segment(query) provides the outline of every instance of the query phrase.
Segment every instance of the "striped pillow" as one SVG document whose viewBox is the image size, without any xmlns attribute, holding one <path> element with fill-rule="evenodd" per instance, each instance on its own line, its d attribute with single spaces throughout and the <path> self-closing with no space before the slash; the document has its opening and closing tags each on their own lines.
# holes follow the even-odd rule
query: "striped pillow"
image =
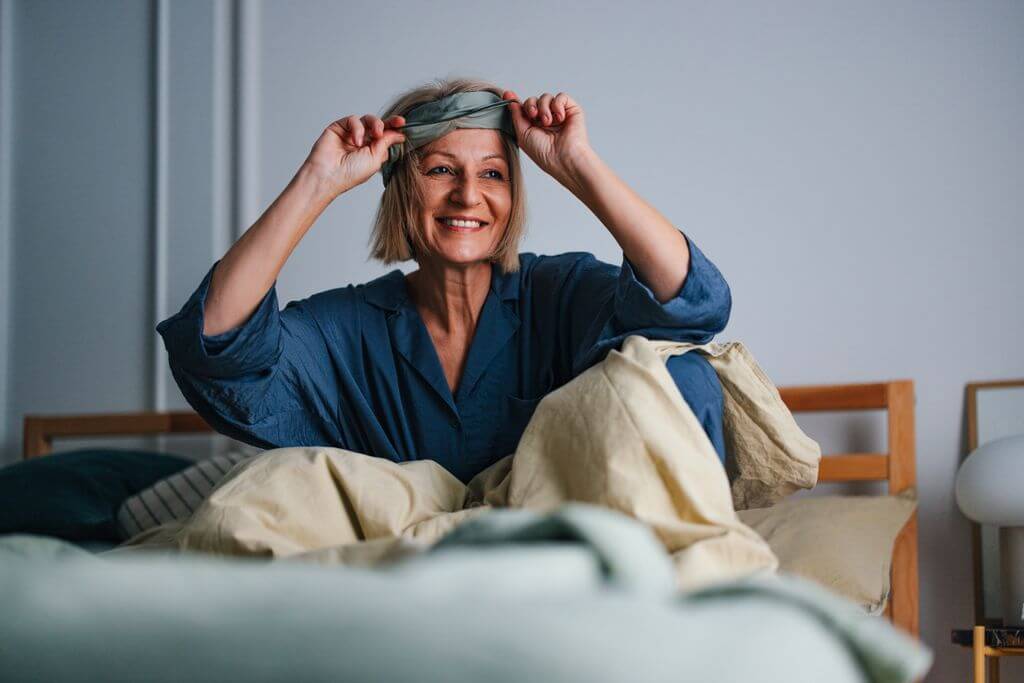
<svg viewBox="0 0 1024 683">
<path fill-rule="evenodd" d="M 144 531 L 168 522 L 186 519 L 200 505 L 235 464 L 252 457 L 255 453 L 236 450 L 213 456 L 166 478 L 162 479 L 152 486 L 125 500 L 120 507 L 117 516 L 117 528 L 122 540 L 126 540 Z"/>
</svg>

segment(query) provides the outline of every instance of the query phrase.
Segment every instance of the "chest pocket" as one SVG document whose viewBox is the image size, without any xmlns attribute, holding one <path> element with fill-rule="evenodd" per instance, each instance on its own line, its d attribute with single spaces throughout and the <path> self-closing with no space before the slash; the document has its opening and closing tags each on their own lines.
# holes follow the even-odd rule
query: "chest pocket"
<svg viewBox="0 0 1024 683">
<path fill-rule="evenodd" d="M 470 458 L 492 463 L 514 452 L 521 436 L 540 402 L 554 387 L 554 374 L 549 368 L 538 384 L 533 387 L 524 387 L 531 392 L 524 397 L 508 391 L 516 388 L 497 383 L 487 386 L 487 392 L 493 395 L 487 417 L 489 435 L 483 448 Z"/>
<path fill-rule="evenodd" d="M 507 394 L 499 401 L 500 421 L 487 450 L 488 460 L 495 461 L 514 452 L 521 436 L 541 400 L 543 395 L 530 399 L 526 399 Z"/>
</svg>

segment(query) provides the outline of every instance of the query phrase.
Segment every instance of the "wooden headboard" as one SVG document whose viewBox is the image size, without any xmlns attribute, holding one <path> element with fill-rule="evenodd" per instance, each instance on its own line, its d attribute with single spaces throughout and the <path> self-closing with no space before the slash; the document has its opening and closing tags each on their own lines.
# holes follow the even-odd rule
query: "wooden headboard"
<svg viewBox="0 0 1024 683">
<path fill-rule="evenodd" d="M 897 494 L 909 489 L 916 489 L 915 406 L 914 385 L 912 379 L 876 383 L 779 388 L 783 399 L 792 412 L 884 410 L 887 416 L 887 453 L 841 453 L 824 455 L 819 470 L 819 482 L 887 481 L 889 494 Z M 885 615 L 896 625 L 915 636 L 919 636 L 919 583 L 917 514 L 916 509 L 897 537 L 894 547 L 890 580 L 891 590 Z"/>
<path fill-rule="evenodd" d="M 883 410 L 887 413 L 888 434 L 887 453 L 841 453 L 824 455 L 819 470 L 819 482 L 887 481 L 889 494 L 899 493 L 916 486 L 914 403 L 914 387 L 911 379 L 877 383 L 788 387 L 780 388 L 781 396 L 792 412 Z M 213 431 L 196 413 L 186 411 L 54 416 L 26 416 L 24 422 L 23 458 L 45 456 L 52 451 L 54 438 L 200 433 Z M 917 515 L 915 511 L 901 531 L 894 546 L 891 576 L 891 592 L 885 615 L 895 624 L 915 636 L 919 634 Z"/>
</svg>

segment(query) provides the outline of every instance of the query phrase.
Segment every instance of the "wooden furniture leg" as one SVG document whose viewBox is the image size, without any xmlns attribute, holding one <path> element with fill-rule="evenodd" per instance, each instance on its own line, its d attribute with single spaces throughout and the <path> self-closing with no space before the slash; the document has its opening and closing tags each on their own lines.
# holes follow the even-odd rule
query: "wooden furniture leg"
<svg viewBox="0 0 1024 683">
<path fill-rule="evenodd" d="M 985 683 L 985 626 L 975 626 L 973 630 L 973 650 L 974 672 L 974 679 L 975 683 Z"/>
</svg>

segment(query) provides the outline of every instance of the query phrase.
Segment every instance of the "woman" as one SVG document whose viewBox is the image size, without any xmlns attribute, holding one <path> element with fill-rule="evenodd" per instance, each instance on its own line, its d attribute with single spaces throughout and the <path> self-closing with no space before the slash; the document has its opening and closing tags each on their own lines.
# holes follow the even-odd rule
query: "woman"
<svg viewBox="0 0 1024 683">
<path fill-rule="evenodd" d="M 517 94 L 478 80 L 456 79 L 431 83 L 400 96 L 381 118 L 348 116 L 328 125 L 285 190 L 209 272 L 180 312 L 156 326 L 168 350 L 172 372 L 188 403 L 219 432 L 263 448 L 328 445 L 399 461 L 432 458 L 464 482 L 512 451 L 540 399 L 596 362 L 630 334 L 705 344 L 726 325 L 731 307 L 730 289 L 715 266 L 677 229 L 615 176 L 588 144 L 583 109 L 565 93 L 518 100 Z M 381 170 L 385 188 L 373 233 L 373 256 L 386 263 L 414 259 L 419 268 L 407 276 L 397 269 L 368 283 L 321 292 L 278 310 L 275 281 L 291 252 L 324 209 L 338 197 Z M 622 269 L 580 251 L 545 257 L 517 251 L 526 211 L 518 153 L 519 148 L 594 212 L 624 250 Z M 721 389 L 714 371 L 698 353 L 672 357 L 668 369 L 723 460 Z"/>
</svg>

